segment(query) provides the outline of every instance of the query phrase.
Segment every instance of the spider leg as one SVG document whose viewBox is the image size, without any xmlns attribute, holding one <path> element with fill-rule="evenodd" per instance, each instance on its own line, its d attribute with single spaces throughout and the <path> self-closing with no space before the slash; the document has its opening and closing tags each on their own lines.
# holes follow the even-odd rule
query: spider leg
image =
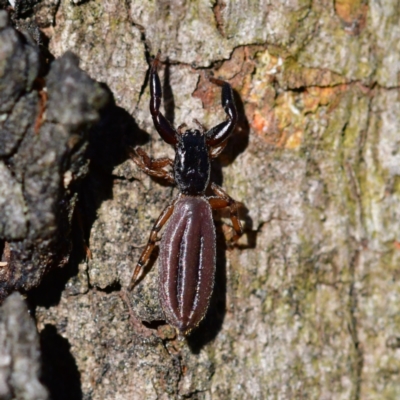
<svg viewBox="0 0 400 400">
<path fill-rule="evenodd" d="M 221 97 L 222 105 L 228 117 L 228 119 L 209 130 L 206 134 L 207 140 L 207 144 L 212 147 L 219 145 L 227 139 L 232 132 L 237 122 L 238 118 L 238 114 L 236 108 L 232 89 L 231 85 L 227 82 L 220 80 L 221 79 L 210 78 L 210 81 L 222 87 L 222 92 Z"/>
<path fill-rule="evenodd" d="M 226 146 L 227 145 L 227 141 L 223 142 L 221 142 L 223 143 L 217 146 L 213 147 L 212 146 L 209 150 L 209 155 L 211 158 L 215 158 L 219 156 L 222 152 Z"/>
<path fill-rule="evenodd" d="M 219 186 L 214 183 L 211 183 L 211 188 L 215 195 L 208 198 L 210 204 L 213 209 L 219 209 L 229 207 L 230 211 L 230 216 L 232 223 L 234 229 L 237 234 L 233 236 L 232 241 L 233 242 L 237 241 L 242 234 L 242 227 L 238 215 L 238 203 L 233 199 Z"/>
<path fill-rule="evenodd" d="M 164 167 L 173 167 L 173 160 L 166 157 L 158 159 L 151 158 L 145 151 L 140 148 L 135 149 L 130 151 L 130 155 L 132 159 L 138 166 L 142 171 L 151 176 L 166 179 L 169 183 L 174 184 L 175 182 L 172 172 L 165 170 Z"/>
<path fill-rule="evenodd" d="M 164 141 L 169 144 L 174 145 L 177 143 L 176 132 L 175 130 L 161 112 L 160 109 L 162 94 L 161 85 L 159 77 L 157 72 L 157 68 L 160 60 L 160 51 L 159 51 L 152 64 L 150 72 L 150 89 L 151 95 L 150 106 L 150 110 L 153 120 L 156 129 Z"/>
<path fill-rule="evenodd" d="M 187 125 L 186 123 L 182 123 L 177 129 L 178 134 L 182 135 L 183 133 L 183 131 L 186 127 L 187 129 Z"/>
<path fill-rule="evenodd" d="M 162 228 L 171 216 L 173 212 L 175 205 L 179 198 L 179 196 L 171 202 L 162 212 L 154 224 L 150 234 L 148 242 L 142 253 L 140 258 L 136 266 L 129 285 L 128 290 L 132 290 L 137 282 L 143 274 L 144 269 L 154 249 L 157 239 L 157 234 Z"/>
</svg>

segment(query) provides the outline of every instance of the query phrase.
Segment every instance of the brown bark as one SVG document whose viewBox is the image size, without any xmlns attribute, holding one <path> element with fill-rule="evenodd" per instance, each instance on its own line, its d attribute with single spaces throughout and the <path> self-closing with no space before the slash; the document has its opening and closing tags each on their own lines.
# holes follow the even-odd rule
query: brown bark
<svg viewBox="0 0 400 400">
<path fill-rule="evenodd" d="M 115 97 L 105 108 L 90 103 L 89 109 L 100 110 L 99 120 L 88 136 L 89 172 L 79 190 L 79 222 L 73 238 L 75 247 L 68 266 L 48 274 L 40 286 L 28 295 L 41 338 L 44 380 L 53 398 L 134 399 L 147 398 L 262 399 L 266 398 L 343 399 L 399 398 L 400 343 L 398 266 L 400 254 L 399 224 L 400 204 L 398 127 L 400 123 L 399 79 L 400 73 L 399 1 L 377 2 L 328 1 L 247 2 L 171 1 L 43 2 L 33 4 L 27 11 L 12 10 L 14 25 L 23 32 L 42 30 L 42 40 L 55 59 L 49 73 L 67 50 L 79 55 L 80 67 Z M 153 222 L 177 191 L 141 173 L 128 156 L 127 148 L 140 145 L 154 157 L 174 154 L 154 130 L 148 108 L 149 96 L 147 81 L 148 60 L 161 49 L 165 115 L 176 125 L 196 119 L 209 128 L 226 118 L 220 104 L 220 90 L 206 79 L 210 73 L 229 81 L 235 90 L 241 119 L 226 149 L 214 164 L 212 178 L 244 205 L 240 212 L 246 230 L 237 248 L 228 249 L 225 244 L 227 214 L 217 216 L 218 247 L 217 280 L 211 307 L 203 324 L 185 341 L 164 323 L 157 292 L 157 262 L 132 293 L 124 292 Z M 85 261 L 80 225 L 93 256 Z M 26 194 L 9 189 L 22 211 Z M 28 216 L 17 235 L 25 238 L 32 224 Z M 38 137 L 44 136 L 50 113 L 46 112 Z M 0 224 L 2 239 L 17 240 Z M 5 180 L 11 165 L 4 161 Z M 97 89 L 95 85 L 84 90 L 88 95 Z M 67 112 L 74 102 L 61 108 Z M 25 89 L 27 102 L 31 89 Z M 45 224 L 40 231 L 49 234 Z"/>
</svg>

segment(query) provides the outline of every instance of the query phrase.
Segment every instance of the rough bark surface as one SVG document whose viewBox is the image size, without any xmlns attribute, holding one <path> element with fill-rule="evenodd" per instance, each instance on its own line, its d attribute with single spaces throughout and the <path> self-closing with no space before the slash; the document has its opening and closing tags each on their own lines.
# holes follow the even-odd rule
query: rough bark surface
<svg viewBox="0 0 400 400">
<path fill-rule="evenodd" d="M 32 36 L 40 30 L 39 40 L 56 60 L 43 75 L 49 91 L 53 70 L 68 65 L 64 53 L 72 50 L 80 59 L 80 67 L 115 98 L 100 111 L 98 124 L 91 129 L 88 142 L 89 172 L 79 190 L 79 219 L 93 256 L 86 262 L 82 249 L 82 235 L 73 235 L 75 246 L 68 266 L 48 274 L 39 287 L 27 295 L 40 333 L 43 363 L 43 380 L 54 399 L 273 399 L 397 399 L 400 395 L 400 285 L 399 274 L 400 248 L 400 98 L 400 4 L 398 0 L 376 1 L 325 0 L 253 1 L 93 1 L 32 1 L 26 10 L 9 8 L 14 26 Z M 229 81 L 234 88 L 241 119 L 224 152 L 213 165 L 212 179 L 244 205 L 240 213 L 246 230 L 237 247 L 229 250 L 225 244 L 227 214 L 217 215 L 218 251 L 216 286 L 210 309 L 201 326 L 187 339 L 180 338 L 165 324 L 157 293 L 157 262 L 131 294 L 124 291 L 152 225 L 165 205 L 177 194 L 176 190 L 144 175 L 127 156 L 127 148 L 140 145 L 155 157 L 174 154 L 155 132 L 148 109 L 148 60 L 161 48 L 165 115 L 176 125 L 196 119 L 209 128 L 226 118 L 220 104 L 220 90 L 206 79 L 210 73 Z M 33 223 L 26 209 L 27 198 L 6 155 L 0 161 L 0 188 L 5 199 L 0 206 L 9 217 L 0 222 L 0 235 L 7 240 L 24 238 Z M 31 78 L 24 78 L 23 85 L 16 78 L 9 92 L 0 91 L 2 108 L 17 90 L 24 93 L 21 109 L 28 114 L 33 90 L 26 87 Z M 38 138 L 45 137 L 45 126 L 52 123 L 49 105 Z M 87 96 L 94 96 L 96 86 L 83 89 Z M 17 130 L 12 132 L 16 144 L 24 134 Z M 73 104 L 66 102 L 61 109 L 68 114 Z M 44 268 L 40 258 L 31 268 Z M 65 205 L 57 203 L 57 212 L 64 212 Z M 44 225 L 37 232 L 54 232 Z M 32 44 L 28 54 L 40 52 Z M 20 159 L 32 167 L 29 157 Z"/>
<path fill-rule="evenodd" d="M 41 367 L 40 364 L 40 356 L 39 339 L 34 322 L 29 313 L 26 305 L 20 294 L 14 293 L 8 297 L 0 309 L 0 398 L 5 400 L 12 399 L 37 400 L 46 400 L 49 398 L 47 390 L 39 380 Z"/>
<path fill-rule="evenodd" d="M 0 245 L 2 253 L 0 276 L 0 300 L 4 299 L 12 290 L 28 290 L 38 285 L 44 274 L 54 266 L 62 266 L 67 263 L 71 249 L 69 234 L 72 216 L 77 197 L 75 183 L 87 173 L 87 161 L 84 156 L 87 143 L 84 132 L 98 120 L 98 110 L 106 103 L 107 92 L 78 68 L 78 58 L 71 53 L 67 53 L 47 67 L 49 60 L 40 59 L 39 48 L 28 34 L 22 34 L 9 25 L 7 14 L 1 10 L 0 19 L 0 97 L 1 126 L 0 137 Z M 42 74 L 47 73 L 45 82 Z"/>
</svg>

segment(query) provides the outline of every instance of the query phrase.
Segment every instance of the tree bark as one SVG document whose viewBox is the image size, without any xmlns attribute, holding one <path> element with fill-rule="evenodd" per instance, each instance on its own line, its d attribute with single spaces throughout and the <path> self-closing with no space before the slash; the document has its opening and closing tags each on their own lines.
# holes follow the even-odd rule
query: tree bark
<svg viewBox="0 0 400 400">
<path fill-rule="evenodd" d="M 399 397 L 400 343 L 398 266 L 400 258 L 400 160 L 398 127 L 400 123 L 400 55 L 400 1 L 381 2 L 306 0 L 279 2 L 259 1 L 92 1 L 34 1 L 22 12 L 22 1 L 8 8 L 14 26 L 26 35 L 39 36 L 39 49 L 48 51 L 49 72 L 37 73 L 49 87 L 54 65 L 65 66 L 64 52 L 71 51 L 79 57 L 80 67 L 95 81 L 82 90 L 89 97 L 98 90 L 81 115 L 96 115 L 80 127 L 87 132 L 88 151 L 80 156 L 91 161 L 87 175 L 75 192 L 78 199 L 71 234 L 63 237 L 74 245 L 68 266 L 43 275 L 58 258 L 51 258 L 37 280 L 29 286 L 13 285 L 23 291 L 42 283 L 27 295 L 40 334 L 44 381 L 53 399 L 263 399 L 267 398 L 298 399 L 394 399 Z M 177 194 L 177 190 L 142 173 L 128 156 L 128 149 L 140 145 L 154 157 L 173 156 L 173 151 L 155 132 L 149 110 L 148 64 L 159 49 L 162 62 L 160 69 L 165 115 L 176 126 L 197 119 L 209 129 L 226 118 L 220 103 L 220 89 L 208 81 L 210 74 L 230 82 L 234 89 L 240 120 L 225 150 L 213 164 L 212 179 L 243 205 L 240 212 L 245 232 L 235 248 L 227 247 L 224 235 L 229 233 L 227 214 L 216 215 L 217 239 L 217 278 L 209 312 L 199 328 L 186 339 L 179 338 L 173 329 L 167 326 L 158 300 L 157 261 L 132 293 L 125 290 L 153 223 L 167 203 Z M 27 198 L 23 188 L 16 195 L 26 222 L 14 238 L 0 225 L 0 234 L 6 243 L 24 239 L 31 233 L 32 215 L 22 210 Z M 45 135 L 47 123 L 66 127 L 68 139 L 76 127 L 51 113 L 47 108 L 37 136 Z M 10 179 L 9 155 L 1 156 L 0 179 Z M 40 224 L 40 233 L 62 232 L 56 221 L 56 228 Z M 76 203 L 51 208 L 71 211 Z M 47 197 L 60 199 L 60 186 Z M 68 112 L 75 103 L 64 102 L 61 109 Z M 86 258 L 83 248 L 86 240 L 92 256 Z M 67 82 L 58 80 L 61 93 Z M 42 267 L 40 259 L 32 268 Z M 3 263 L 12 262 L 3 254 Z M 27 97 L 35 89 L 26 88 Z"/>
</svg>

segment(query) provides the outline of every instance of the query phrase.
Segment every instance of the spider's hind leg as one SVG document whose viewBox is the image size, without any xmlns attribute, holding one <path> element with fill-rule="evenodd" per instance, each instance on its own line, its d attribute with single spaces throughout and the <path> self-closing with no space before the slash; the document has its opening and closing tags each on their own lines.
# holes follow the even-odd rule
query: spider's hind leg
<svg viewBox="0 0 400 400">
<path fill-rule="evenodd" d="M 241 224 L 239 220 L 238 211 L 238 203 L 232 198 L 219 186 L 214 183 L 211 183 L 211 188 L 215 195 L 208 198 L 210 204 L 213 209 L 219 209 L 229 207 L 230 211 L 230 216 L 235 234 L 231 240 L 232 242 L 236 242 L 242 234 L 243 230 Z"/>
<path fill-rule="evenodd" d="M 154 224 L 149 237 L 148 242 L 142 253 L 140 258 L 136 266 L 133 274 L 131 280 L 128 290 L 132 290 L 137 282 L 143 274 L 146 265 L 149 260 L 152 253 L 155 247 L 157 240 L 157 234 L 162 228 L 171 216 L 174 210 L 175 205 L 179 198 L 179 196 L 171 202 L 162 212 Z"/>
</svg>

